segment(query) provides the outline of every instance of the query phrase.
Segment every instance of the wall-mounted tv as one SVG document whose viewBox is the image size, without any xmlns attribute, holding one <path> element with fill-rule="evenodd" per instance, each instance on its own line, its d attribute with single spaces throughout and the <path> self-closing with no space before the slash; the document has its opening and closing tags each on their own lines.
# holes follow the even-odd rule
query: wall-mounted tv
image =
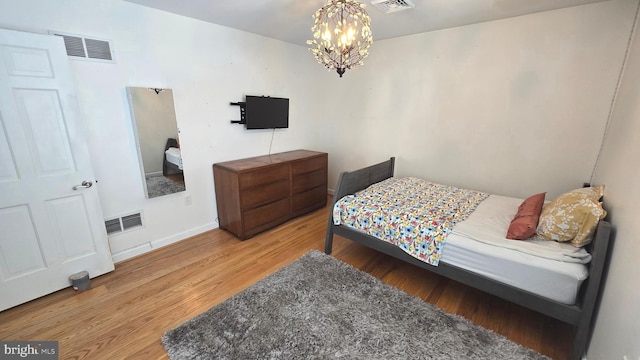
<svg viewBox="0 0 640 360">
<path fill-rule="evenodd" d="M 288 128 L 289 118 L 289 98 L 284 98 L 247 95 L 245 101 L 245 123 L 246 129 L 260 129 L 283 128 Z"/>
</svg>

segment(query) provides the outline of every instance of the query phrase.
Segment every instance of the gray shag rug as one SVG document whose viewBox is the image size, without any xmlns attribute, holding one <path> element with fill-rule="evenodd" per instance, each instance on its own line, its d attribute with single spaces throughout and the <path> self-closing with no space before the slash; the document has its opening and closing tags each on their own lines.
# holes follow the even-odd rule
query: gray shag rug
<svg viewBox="0 0 640 360">
<path fill-rule="evenodd" d="M 165 333 L 161 339 L 170 359 L 332 359 L 492 359 L 549 359 L 539 353 L 519 345 L 491 331 L 473 324 L 460 316 L 449 314 L 434 306 L 384 283 L 378 279 L 319 251 L 313 250 L 294 262 L 202 314 Z"/>
<path fill-rule="evenodd" d="M 186 190 L 185 186 L 166 177 L 161 175 L 146 175 L 145 178 L 147 189 L 149 199 L 150 198 L 171 194 L 178 192 L 184 191 Z"/>
</svg>

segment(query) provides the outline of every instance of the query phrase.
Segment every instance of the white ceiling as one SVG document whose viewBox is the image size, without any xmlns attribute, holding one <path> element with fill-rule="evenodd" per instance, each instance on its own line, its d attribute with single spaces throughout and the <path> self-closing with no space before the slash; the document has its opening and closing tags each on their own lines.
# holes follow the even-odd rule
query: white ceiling
<svg viewBox="0 0 640 360">
<path fill-rule="evenodd" d="M 327 2 L 322 0 L 135 0 L 125 0 L 130 2 L 213 23 L 301 45 L 306 45 L 306 41 L 312 37 L 310 29 L 313 24 L 312 14 Z M 365 3 L 371 19 L 371 25 L 374 41 L 447 28 L 518 16 L 521 15 L 610 0 L 413 0 L 415 8 L 393 13 L 385 14 L 372 5 L 369 0 L 358 0 Z"/>
</svg>

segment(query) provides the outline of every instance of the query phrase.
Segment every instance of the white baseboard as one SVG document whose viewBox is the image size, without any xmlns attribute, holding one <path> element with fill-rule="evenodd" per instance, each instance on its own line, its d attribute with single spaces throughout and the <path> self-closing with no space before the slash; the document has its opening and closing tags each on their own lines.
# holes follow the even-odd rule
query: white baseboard
<svg viewBox="0 0 640 360">
<path fill-rule="evenodd" d="M 135 247 L 131 248 L 112 254 L 112 259 L 114 263 L 116 263 L 138 256 L 143 254 L 152 250 L 151 243 L 144 243 L 146 244 L 139 245 Z"/>
<path fill-rule="evenodd" d="M 112 254 L 113 263 L 117 263 L 144 254 L 151 251 L 174 243 L 188 238 L 219 227 L 214 223 L 191 229 L 187 231 L 169 236 L 162 239 L 149 242 Z M 328 195 L 334 196 L 335 190 L 333 189 L 328 189 Z"/>
<path fill-rule="evenodd" d="M 113 262 L 116 263 L 141 255 L 154 250 L 174 243 L 213 229 L 217 227 L 215 224 L 208 224 L 202 226 L 190 229 L 186 231 L 157 240 L 148 242 L 113 254 L 112 255 Z"/>
</svg>

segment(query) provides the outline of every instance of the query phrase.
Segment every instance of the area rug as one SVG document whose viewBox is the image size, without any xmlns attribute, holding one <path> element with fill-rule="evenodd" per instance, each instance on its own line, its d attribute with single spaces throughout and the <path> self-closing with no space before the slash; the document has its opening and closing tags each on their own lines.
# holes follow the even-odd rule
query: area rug
<svg viewBox="0 0 640 360">
<path fill-rule="evenodd" d="M 186 359 L 453 359 L 510 359 L 549 359 L 535 351 L 521 346 L 495 333 L 473 324 L 460 316 L 449 314 L 434 306 L 384 283 L 376 278 L 321 252 L 313 250 L 294 262 L 202 314 L 165 333 L 161 340 L 171 360 Z"/>
<path fill-rule="evenodd" d="M 170 179 L 164 176 L 160 175 L 152 176 L 146 174 L 145 178 L 147 189 L 149 199 L 150 198 L 171 194 L 178 192 L 185 191 L 185 186 Z"/>
</svg>

